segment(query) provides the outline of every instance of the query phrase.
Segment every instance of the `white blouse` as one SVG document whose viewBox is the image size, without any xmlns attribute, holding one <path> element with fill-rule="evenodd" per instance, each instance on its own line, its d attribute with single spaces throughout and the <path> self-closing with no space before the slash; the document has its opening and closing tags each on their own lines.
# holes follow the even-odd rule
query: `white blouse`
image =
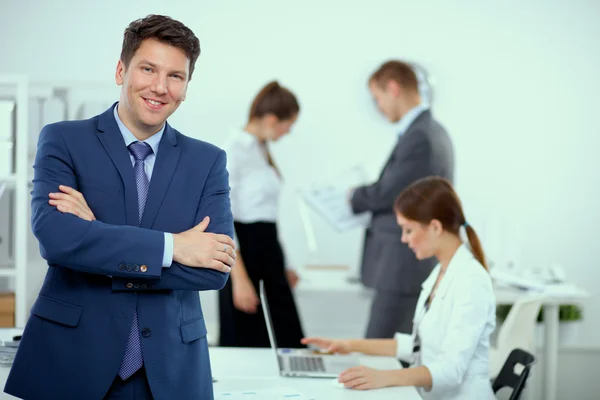
<svg viewBox="0 0 600 400">
<path fill-rule="evenodd" d="M 276 222 L 278 211 L 278 206 L 281 187 L 281 181 L 273 167 L 269 164 L 264 148 L 255 136 L 241 129 L 236 129 L 232 133 L 223 147 L 227 154 L 227 168 L 229 175 L 231 207 L 234 220 L 242 223 L 265 222 Z"/>
<path fill-rule="evenodd" d="M 490 336 L 495 327 L 495 296 L 490 275 L 476 259 L 465 245 L 460 245 L 449 264 L 445 274 L 442 278 L 428 311 L 425 310 L 425 303 L 434 285 L 440 270 L 439 263 L 424 283 L 416 308 L 412 334 L 396 333 L 395 338 L 397 342 L 397 357 L 409 362 L 414 366 L 425 365 L 432 375 L 432 391 L 419 390 L 424 399 L 449 400 L 474 399 L 482 400 L 495 399 L 490 383 L 489 372 L 489 356 Z M 420 340 L 420 351 L 414 353 L 413 348 L 417 335 Z"/>
</svg>

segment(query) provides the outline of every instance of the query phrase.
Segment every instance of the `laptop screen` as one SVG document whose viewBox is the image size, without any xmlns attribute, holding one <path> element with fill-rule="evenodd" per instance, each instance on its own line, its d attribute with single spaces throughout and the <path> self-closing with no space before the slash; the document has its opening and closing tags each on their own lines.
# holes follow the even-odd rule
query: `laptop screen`
<svg viewBox="0 0 600 400">
<path fill-rule="evenodd" d="M 276 340 L 274 335 L 274 331 L 271 317 L 264 286 L 264 281 L 260 279 L 259 284 L 259 290 L 261 302 L 262 307 L 268 333 L 271 346 L 273 350 L 277 359 L 277 345 Z"/>
</svg>

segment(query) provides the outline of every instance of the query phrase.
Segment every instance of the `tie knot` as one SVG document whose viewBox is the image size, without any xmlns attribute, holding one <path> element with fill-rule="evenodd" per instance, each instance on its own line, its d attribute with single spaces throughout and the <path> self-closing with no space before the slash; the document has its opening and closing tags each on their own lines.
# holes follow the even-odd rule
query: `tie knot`
<svg viewBox="0 0 600 400">
<path fill-rule="evenodd" d="M 135 160 L 137 161 L 141 160 L 142 161 L 146 159 L 153 151 L 150 145 L 144 142 L 137 141 L 132 143 L 128 146 L 129 152 L 133 155 Z"/>
</svg>

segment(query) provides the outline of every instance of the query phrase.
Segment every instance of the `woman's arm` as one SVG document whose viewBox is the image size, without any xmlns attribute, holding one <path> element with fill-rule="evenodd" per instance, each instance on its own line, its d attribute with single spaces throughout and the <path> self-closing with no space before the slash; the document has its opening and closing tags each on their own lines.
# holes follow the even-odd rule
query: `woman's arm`
<svg viewBox="0 0 600 400">
<path fill-rule="evenodd" d="M 354 339 L 349 341 L 350 352 L 359 352 L 367 355 L 396 356 L 396 339 Z"/>
<path fill-rule="evenodd" d="M 346 354 L 352 352 L 358 352 L 369 355 L 373 355 L 394 356 L 396 352 L 396 341 L 393 339 L 332 339 L 317 337 L 311 337 L 302 339 L 301 343 L 306 345 L 311 344 L 316 346 L 330 353 L 335 353 Z"/>
<path fill-rule="evenodd" d="M 232 291 L 234 307 L 243 312 L 250 314 L 256 313 L 260 302 L 256 289 L 248 275 L 246 268 L 239 250 L 237 250 L 237 255 L 234 268 L 232 268 L 230 274 L 232 285 Z"/>
<path fill-rule="evenodd" d="M 338 380 L 346 387 L 358 390 L 365 390 L 396 386 L 407 386 L 422 387 L 429 391 L 432 385 L 432 377 L 427 367 L 421 366 L 413 368 L 392 370 L 378 370 L 363 366 L 359 366 L 348 369 L 341 374 Z"/>
</svg>

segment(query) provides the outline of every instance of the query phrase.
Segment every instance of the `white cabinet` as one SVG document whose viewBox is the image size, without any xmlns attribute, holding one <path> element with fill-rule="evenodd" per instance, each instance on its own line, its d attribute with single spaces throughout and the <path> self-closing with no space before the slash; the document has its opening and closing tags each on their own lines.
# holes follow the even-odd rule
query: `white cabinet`
<svg viewBox="0 0 600 400">
<path fill-rule="evenodd" d="M 1 216 L 0 222 L 3 226 L 2 232 L 8 236 L 2 241 L 10 246 L 6 251 L 8 257 L 0 267 L 0 280 L 10 282 L 3 282 L 4 286 L 15 291 L 15 322 L 17 327 L 24 327 L 28 315 L 27 304 L 27 254 L 29 225 L 29 179 L 31 167 L 28 155 L 28 81 L 25 76 L 17 75 L 0 75 L 0 98 L 3 102 L 1 110 L 6 112 L 0 121 L 0 138 L 3 143 L 0 147 L 0 184 L 4 189 L 4 196 L 13 193 L 8 201 L 8 212 Z M 10 119 L 6 120 L 7 114 Z"/>
</svg>

